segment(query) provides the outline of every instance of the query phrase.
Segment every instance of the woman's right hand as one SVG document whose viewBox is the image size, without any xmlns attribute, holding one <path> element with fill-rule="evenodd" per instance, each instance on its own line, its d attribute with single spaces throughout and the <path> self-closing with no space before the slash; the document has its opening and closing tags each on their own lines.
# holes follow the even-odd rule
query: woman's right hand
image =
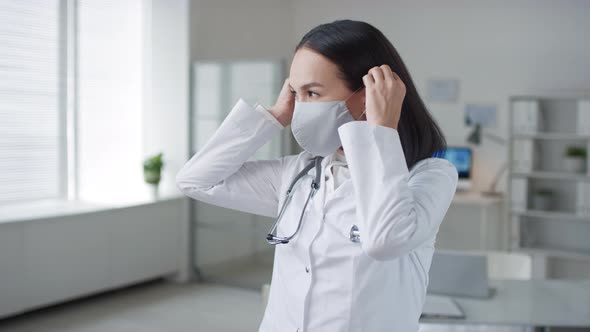
<svg viewBox="0 0 590 332">
<path fill-rule="evenodd" d="M 288 126 L 291 122 L 293 115 L 294 108 L 295 98 L 290 89 L 289 84 L 288 77 L 284 83 L 276 102 L 269 110 L 269 111 L 284 127 Z"/>
</svg>

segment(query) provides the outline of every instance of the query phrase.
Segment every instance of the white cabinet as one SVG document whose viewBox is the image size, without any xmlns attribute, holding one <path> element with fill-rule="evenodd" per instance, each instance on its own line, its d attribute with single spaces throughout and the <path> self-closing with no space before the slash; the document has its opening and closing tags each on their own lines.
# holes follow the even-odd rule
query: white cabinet
<svg viewBox="0 0 590 332">
<path fill-rule="evenodd" d="M 24 233 L 23 228 L 16 224 L 4 224 L 0 226 L 0 317 L 8 313 L 21 311 L 25 307 L 23 292 L 25 284 L 23 278 L 24 274 Z"/>
<path fill-rule="evenodd" d="M 577 133 L 581 135 L 590 135 L 590 99 L 586 100 L 582 100 L 578 101 L 578 108 Z"/>
<path fill-rule="evenodd" d="M 158 277 L 171 276 L 180 270 L 183 256 L 181 244 L 183 240 L 184 198 L 177 198 L 128 207 L 116 207 L 100 211 L 55 217 L 0 223 L 0 318 L 25 311 Z"/>
<path fill-rule="evenodd" d="M 576 185 L 577 192 L 576 193 L 576 211 L 577 215 L 590 218 L 590 182 L 578 182 Z"/>
<path fill-rule="evenodd" d="M 535 165 L 534 144 L 533 139 L 520 139 L 513 142 L 512 159 L 512 167 L 515 172 L 529 172 L 533 170 Z"/>
<path fill-rule="evenodd" d="M 182 200 L 177 200 L 161 204 L 155 204 L 132 208 L 118 210 L 113 213 L 112 223 L 109 228 L 109 244 L 108 258 L 111 277 L 109 286 L 115 286 L 122 283 L 131 283 L 148 277 L 161 275 L 165 271 L 173 272 L 178 269 L 180 249 L 179 242 L 181 235 L 180 220 L 182 220 L 182 208 L 178 203 Z"/>
<path fill-rule="evenodd" d="M 77 216 L 71 216 L 60 218 L 37 220 L 23 223 L 25 241 L 24 254 L 25 272 L 23 276 L 26 286 L 26 307 L 35 307 L 57 302 L 65 298 L 69 299 L 84 293 L 96 291 L 109 286 L 108 255 L 109 239 L 107 235 L 109 228 L 105 224 L 106 220 L 95 214 L 90 214 L 81 218 Z"/>
<path fill-rule="evenodd" d="M 511 179 L 511 183 L 510 187 L 511 191 L 511 198 L 510 196 L 511 203 L 511 207 L 513 211 L 526 211 L 527 207 L 528 193 L 528 180 L 525 178 L 515 178 Z"/>
<path fill-rule="evenodd" d="M 511 131 L 509 140 L 510 160 L 509 192 L 512 248 L 532 253 L 538 274 L 534 277 L 568 276 L 568 272 L 553 273 L 552 263 L 561 260 L 573 260 L 590 266 L 590 166 L 586 156 L 587 171 L 581 172 L 566 171 L 573 168 L 565 164 L 566 151 L 571 147 L 590 149 L 590 98 L 569 98 L 535 97 L 511 97 L 510 106 Z"/>
<path fill-rule="evenodd" d="M 540 110 L 539 100 L 534 100 L 525 99 L 521 100 L 515 100 L 512 104 L 512 108 L 513 110 L 511 119 L 512 121 L 512 131 L 516 133 L 535 133 L 540 130 L 542 130 L 543 125 Z"/>
</svg>

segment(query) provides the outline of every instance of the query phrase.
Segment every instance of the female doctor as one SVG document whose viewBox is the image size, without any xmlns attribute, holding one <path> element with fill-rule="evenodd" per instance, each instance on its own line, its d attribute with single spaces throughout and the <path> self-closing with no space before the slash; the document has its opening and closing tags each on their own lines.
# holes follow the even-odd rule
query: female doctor
<svg viewBox="0 0 590 332">
<path fill-rule="evenodd" d="M 268 304 L 258 331 L 368 332 L 417 331 L 419 318 L 424 302 L 437 231 L 454 195 L 458 177 L 457 171 L 451 163 L 435 156 L 446 147 L 442 132 L 426 109 L 400 56 L 385 36 L 372 25 L 360 21 L 341 20 L 317 26 L 307 33 L 296 47 L 289 74 L 274 105 L 268 109 L 259 104 L 251 107 L 240 98 L 222 124 L 201 150 L 192 157 L 176 176 L 177 187 L 187 196 L 207 203 L 278 219 L 265 239 L 276 248 Z M 289 124 L 295 138 L 304 152 L 271 160 L 249 160 L 257 150 Z"/>
</svg>

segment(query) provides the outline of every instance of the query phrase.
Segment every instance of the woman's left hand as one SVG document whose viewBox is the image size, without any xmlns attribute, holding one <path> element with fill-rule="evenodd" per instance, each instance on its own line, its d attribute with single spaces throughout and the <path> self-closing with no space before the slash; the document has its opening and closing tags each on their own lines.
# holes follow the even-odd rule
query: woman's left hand
<svg viewBox="0 0 590 332">
<path fill-rule="evenodd" d="M 371 68 L 367 74 L 362 78 L 366 88 L 365 95 L 365 99 L 366 115 L 368 123 L 375 125 L 380 125 L 397 129 L 400 117 L 403 102 L 406 92 L 406 86 L 395 72 L 394 73 L 388 65 L 384 65 Z"/>
</svg>

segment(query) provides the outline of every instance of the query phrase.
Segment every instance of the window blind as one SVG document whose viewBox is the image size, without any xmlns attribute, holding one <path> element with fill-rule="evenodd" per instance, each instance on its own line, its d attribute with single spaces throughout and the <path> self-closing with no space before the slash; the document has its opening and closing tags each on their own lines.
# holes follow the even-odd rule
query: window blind
<svg viewBox="0 0 590 332">
<path fill-rule="evenodd" d="M 0 204 L 7 204 L 12 202 L 56 197 L 60 196 L 61 171 L 64 150 L 61 124 L 62 112 L 60 105 L 61 86 L 60 79 L 60 9 L 58 0 L 1 0 L 0 5 Z"/>
</svg>

